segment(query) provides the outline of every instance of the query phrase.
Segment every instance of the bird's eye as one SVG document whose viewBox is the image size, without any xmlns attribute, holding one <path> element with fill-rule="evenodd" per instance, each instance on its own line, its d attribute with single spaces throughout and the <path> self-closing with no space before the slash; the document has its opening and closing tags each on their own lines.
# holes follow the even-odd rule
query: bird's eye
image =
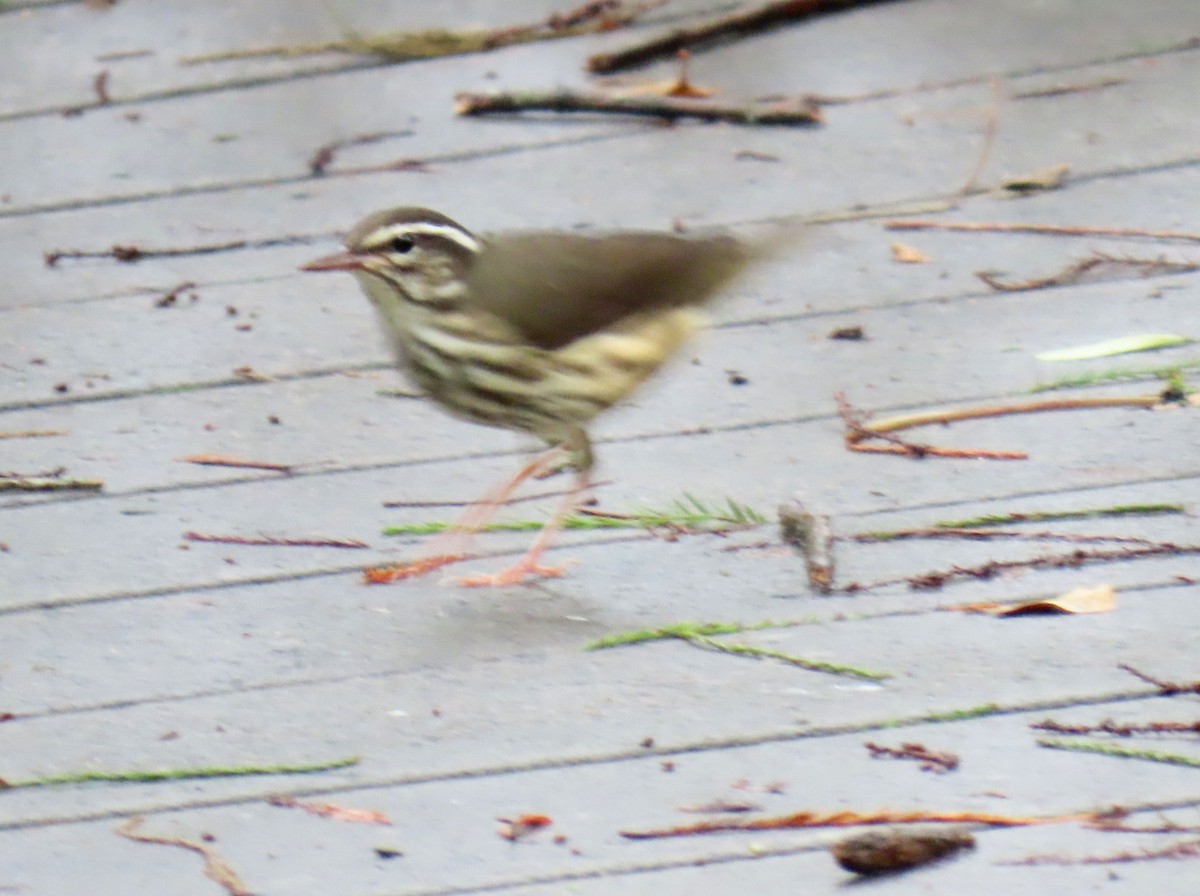
<svg viewBox="0 0 1200 896">
<path fill-rule="evenodd" d="M 414 248 L 415 242 L 413 238 L 408 236 L 399 235 L 395 237 L 390 241 L 389 246 L 392 251 L 399 254 L 406 254 Z"/>
</svg>

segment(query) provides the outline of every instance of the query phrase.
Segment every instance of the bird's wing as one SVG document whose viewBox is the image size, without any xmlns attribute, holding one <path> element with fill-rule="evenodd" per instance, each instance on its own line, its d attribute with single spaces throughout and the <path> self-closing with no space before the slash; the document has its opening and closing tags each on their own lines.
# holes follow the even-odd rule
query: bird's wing
<svg viewBox="0 0 1200 896">
<path fill-rule="evenodd" d="M 606 328 L 632 314 L 654 309 L 706 303 L 757 255 L 754 247 L 728 236 L 682 237 L 659 233 L 615 233 L 596 236 L 550 232 L 506 233 L 492 239 L 467 274 L 471 303 L 507 321 L 534 345 L 550 351 Z"/>
</svg>

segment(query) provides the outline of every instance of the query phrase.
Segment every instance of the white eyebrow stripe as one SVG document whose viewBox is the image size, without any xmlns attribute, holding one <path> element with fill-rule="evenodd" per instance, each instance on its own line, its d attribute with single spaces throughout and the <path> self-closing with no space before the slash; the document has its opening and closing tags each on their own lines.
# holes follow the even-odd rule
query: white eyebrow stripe
<svg viewBox="0 0 1200 896">
<path fill-rule="evenodd" d="M 374 231 L 367 243 L 367 247 L 382 246 L 396 237 L 415 235 L 426 235 L 442 237 L 456 243 L 471 252 L 476 253 L 482 250 L 482 244 L 464 229 L 432 222 L 411 222 L 391 225 Z"/>
</svg>

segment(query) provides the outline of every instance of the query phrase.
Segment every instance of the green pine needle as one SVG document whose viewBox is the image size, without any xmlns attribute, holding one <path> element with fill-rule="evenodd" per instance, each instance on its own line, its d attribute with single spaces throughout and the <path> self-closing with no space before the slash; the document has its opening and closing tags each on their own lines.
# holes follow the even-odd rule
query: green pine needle
<svg viewBox="0 0 1200 896">
<path fill-rule="evenodd" d="M 814 624 L 821 621 L 815 618 L 784 621 L 762 621 L 755 623 L 685 622 L 653 629 L 638 630 L 610 635 L 585 645 L 585 650 L 598 650 L 662 640 L 681 640 L 698 647 L 754 658 L 773 659 L 808 670 L 872 681 L 884 681 L 891 675 L 844 665 L 809 659 L 766 648 L 714 640 L 713 636 Z"/>
<path fill-rule="evenodd" d="M 1165 366 L 1125 368 L 1065 378 L 1038 385 L 1028 390 L 1032 394 L 1060 389 L 1079 388 L 1107 383 L 1139 381 L 1150 379 L 1160 379 L 1169 380 L 1179 377 L 1184 370 L 1200 368 L 1200 359 L 1178 362 Z"/>
<path fill-rule="evenodd" d="M 1123 747 L 1112 744 L 1079 740 L 1055 739 L 1038 739 L 1038 745 L 1052 749 L 1094 753 L 1119 758 L 1133 758 L 1169 764 L 1200 768 L 1200 757 Z"/>
<path fill-rule="evenodd" d="M 718 532 L 753 528 L 767 523 L 767 518 L 751 507 L 728 498 L 723 505 L 709 505 L 692 495 L 685 493 L 682 499 L 675 501 L 667 509 L 643 509 L 629 514 L 581 513 L 568 517 L 564 522 L 564 528 L 574 530 L 634 529 L 668 529 L 685 533 Z M 432 521 L 386 527 L 381 532 L 386 536 L 422 536 L 442 533 L 453 528 L 452 522 Z M 481 531 L 506 531 L 511 532 L 536 531 L 546 523 L 539 520 L 515 520 L 490 524 Z"/>
<path fill-rule="evenodd" d="M 810 659 L 766 648 L 743 644 L 718 641 L 710 637 L 696 636 L 685 640 L 694 645 L 735 655 L 759 659 L 772 659 L 812 671 L 878 682 L 891 678 L 891 674 L 872 671 L 849 666 Z"/>
<path fill-rule="evenodd" d="M 767 620 L 758 623 L 690 622 L 679 623 L 654 629 L 644 629 L 619 633 L 607 636 L 585 645 L 585 650 L 598 650 L 662 640 L 678 639 L 683 640 L 775 628 L 782 628 L 808 624 L 816 620 L 783 621 L 779 622 Z"/>
<path fill-rule="evenodd" d="M 56 785 L 95 782 L 130 783 L 152 783 L 166 781 L 262 775 L 307 774 L 343 768 L 355 765 L 360 761 L 360 757 L 354 756 L 321 763 L 292 765 L 207 767 L 117 772 L 93 771 L 76 772 L 31 779 L 0 783 L 0 790 L 8 789 L 46 787 Z"/>
<path fill-rule="evenodd" d="M 1184 514 L 1188 511 L 1184 505 L 1163 503 L 1147 503 L 1149 504 L 1124 505 L 1076 510 L 1054 511 L 1039 511 L 1020 513 L 986 515 L 965 519 L 934 522 L 933 527 L 938 528 L 956 529 L 1019 524 L 1029 522 L 1042 522 L 1092 518 L 1169 514 Z"/>
</svg>

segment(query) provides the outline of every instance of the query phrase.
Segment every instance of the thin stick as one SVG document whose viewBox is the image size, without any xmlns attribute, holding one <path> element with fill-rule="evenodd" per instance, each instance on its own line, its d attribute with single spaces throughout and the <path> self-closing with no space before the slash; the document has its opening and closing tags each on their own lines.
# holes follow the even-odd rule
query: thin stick
<svg viewBox="0 0 1200 896">
<path fill-rule="evenodd" d="M 68 435 L 70 431 L 64 430 L 27 430 L 23 431 L 0 431 L 0 440 L 8 439 L 27 438 L 40 438 L 64 436 Z"/>
<path fill-rule="evenodd" d="M 132 263 L 151 258 L 169 258 L 213 254 L 246 249 L 257 249 L 306 244 L 314 240 L 316 236 L 298 235 L 289 235 L 256 240 L 239 240 L 219 243 L 157 249 L 140 247 L 132 244 L 116 244 L 105 250 L 51 250 L 44 253 L 44 262 L 47 267 L 55 267 L 59 261 L 66 259 L 92 259 L 111 258 L 124 263 Z"/>
<path fill-rule="evenodd" d="M 199 465 L 228 467 L 264 470 L 289 474 L 293 471 L 293 466 L 279 463 L 211 454 L 200 454 L 185 457 L 180 459 L 181 461 Z"/>
<path fill-rule="evenodd" d="M 1017 402 L 1012 404 L 932 411 L 898 416 L 870 423 L 870 429 L 876 432 L 890 432 L 937 423 L 945 424 L 960 421 L 1018 414 L 1068 410 L 1123 407 L 1134 407 L 1149 408 L 1157 406 L 1163 400 L 1157 395 L 1123 397 L 1098 397 Z"/>
<path fill-rule="evenodd" d="M 803 96 L 770 102 L 754 101 L 741 105 L 663 96 L 618 96 L 562 90 L 549 92 L 460 93 L 456 97 L 455 112 L 464 116 L 530 111 L 571 112 L 588 112 L 652 117 L 671 121 L 683 118 L 694 118 L 707 121 L 722 121 L 745 125 L 809 126 L 823 124 L 823 119 L 819 107 L 809 96 Z"/>
<path fill-rule="evenodd" d="M 1026 559 L 1002 561 L 989 561 L 973 567 L 954 566 L 915 575 L 891 578 L 864 584 L 853 582 L 840 589 L 842 593 L 852 594 L 903 584 L 915 591 L 938 590 L 951 582 L 966 579 L 991 580 L 1008 571 L 1031 569 L 1075 568 L 1092 562 L 1119 562 L 1159 556 L 1191 556 L 1200 554 L 1200 545 L 1179 545 L 1164 542 L 1141 546 L 1095 550 L 1078 548 L 1067 553 L 1057 554 L 1045 554 Z"/>
<path fill-rule="evenodd" d="M 921 219 L 887 221 L 884 226 L 890 230 L 908 231 L 929 230 L 956 232 L 1024 233 L 1029 234 L 1062 236 L 1132 238 L 1200 242 L 1200 233 L 1141 229 L 1137 228 L 1097 227 L 1042 224 L 1026 224 L 979 222 L 945 222 Z"/>
<path fill-rule="evenodd" d="M 7 491 L 61 491 L 72 490 L 99 491 L 103 489 L 104 481 L 97 479 L 68 479 L 52 477 L 0 477 L 0 492 Z"/>
<path fill-rule="evenodd" d="M 1004 815 L 972 811 L 956 812 L 926 811 L 895 811 L 859 812 L 848 810 L 836 810 L 827 812 L 799 811 L 788 815 L 747 819 L 710 820 L 668 828 L 643 830 L 623 830 L 618 833 L 626 839 L 652 839 L 730 831 L 752 831 L 825 827 L 842 827 L 854 825 L 889 825 L 944 822 L 985 824 L 996 827 L 1013 827 L 1052 824 L 1073 821 L 1087 821 L 1095 816 L 1089 813 L 1038 817 Z"/>
<path fill-rule="evenodd" d="M 195 852 L 203 858 L 205 875 L 223 887 L 230 896 L 253 896 L 252 892 L 244 883 L 230 864 L 218 854 L 216 850 L 205 842 L 179 837 L 146 833 L 140 830 L 144 819 L 140 816 L 135 816 L 122 825 L 114 829 L 119 836 L 138 842 L 179 847 Z"/>
<path fill-rule="evenodd" d="M 1011 415 L 1057 411 L 1123 407 L 1152 408 L 1162 404 L 1162 397 L 1157 395 L 1118 397 L 1100 397 L 1016 402 L 1012 404 L 930 411 L 897 416 L 879 421 L 866 421 L 847 404 L 843 396 L 838 396 L 839 408 L 847 427 L 845 442 L 850 450 L 871 453 L 887 453 L 921 457 L 926 455 L 999 459 L 1025 459 L 1028 455 L 1022 452 L 1002 452 L 967 449 L 945 449 L 894 440 L 890 433 L 921 426 Z M 881 438 L 893 443 L 885 445 L 862 444 L 873 438 Z"/>
<path fill-rule="evenodd" d="M 184 533 L 183 537 L 186 541 L 251 546 L 327 547 L 354 549 L 364 549 L 370 546 L 366 543 L 358 539 L 324 538 L 281 537 L 263 536 L 255 537 L 232 535 L 209 534 L 190 531 Z"/>
<path fill-rule="evenodd" d="M 993 271 L 977 271 L 975 276 L 996 291 L 1014 292 L 1072 285 L 1083 281 L 1086 276 L 1090 283 L 1098 279 L 1097 274 L 1106 275 L 1108 279 L 1117 279 L 1123 271 L 1130 269 L 1144 277 L 1162 274 L 1190 273 L 1200 269 L 1200 262 L 1175 262 L 1161 258 L 1149 259 L 1112 256 L 1106 253 L 1094 252 L 1090 255 L 1049 276 L 1019 280 L 1006 280 Z"/>
<path fill-rule="evenodd" d="M 6 782 L 0 789 L 29 789 L 71 784 L 102 782 L 127 783 L 144 783 L 266 775 L 308 774 L 356 766 L 360 761 L 359 757 L 351 756 L 317 763 L 268 765 L 187 767 L 152 770 L 114 771 L 91 771 L 71 772 L 44 777 Z"/>
<path fill-rule="evenodd" d="M 871 5 L 885 0 L 775 0 L 747 9 L 740 9 L 727 15 L 714 18 L 693 27 L 677 29 L 651 39 L 633 44 L 615 52 L 593 55 L 587 60 L 587 69 L 594 73 L 606 73 L 642 65 L 663 57 L 672 56 L 682 49 L 692 49 L 726 38 L 746 36 L 781 23 L 840 11 L 854 7 Z"/>
<path fill-rule="evenodd" d="M 310 172 L 315 176 L 323 176 L 339 151 L 346 148 L 367 145 L 395 138 L 411 136 L 415 131 L 409 130 L 375 132 L 359 134 L 348 138 L 332 141 L 321 146 L 313 153 L 308 162 Z"/>
<path fill-rule="evenodd" d="M 842 539 L 865 544 L 880 543 L 916 539 L 934 539 L 999 540 L 1055 541 L 1073 543 L 1108 543 L 1154 545 L 1162 545 L 1166 543 L 1135 536 L 1071 534 L 1048 531 L 1027 532 L 1023 531 L 962 527 L 938 527 L 858 533 L 841 537 Z"/>
</svg>

